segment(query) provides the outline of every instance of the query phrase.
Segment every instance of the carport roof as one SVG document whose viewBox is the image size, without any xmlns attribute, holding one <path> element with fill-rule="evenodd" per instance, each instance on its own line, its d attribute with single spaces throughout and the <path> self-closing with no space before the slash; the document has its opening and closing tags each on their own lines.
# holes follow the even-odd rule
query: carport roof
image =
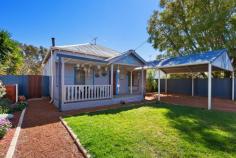
<svg viewBox="0 0 236 158">
<path fill-rule="evenodd" d="M 148 62 L 146 68 L 157 68 L 165 72 L 166 73 L 178 73 L 197 72 L 207 72 L 208 70 L 208 64 L 212 64 L 212 70 L 215 71 L 220 70 L 229 71 L 233 71 L 233 67 L 232 65 L 226 49 L 222 49 L 218 50 L 210 51 L 199 53 L 197 53 L 189 55 L 176 57 L 159 60 Z"/>
</svg>

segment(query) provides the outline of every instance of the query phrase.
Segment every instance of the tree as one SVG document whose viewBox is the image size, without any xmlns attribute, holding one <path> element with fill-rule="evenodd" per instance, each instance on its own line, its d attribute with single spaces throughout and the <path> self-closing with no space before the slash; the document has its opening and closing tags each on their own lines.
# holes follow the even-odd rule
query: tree
<svg viewBox="0 0 236 158">
<path fill-rule="evenodd" d="M 217 49 L 226 48 L 228 49 L 231 57 L 236 57 L 236 0 L 160 0 L 161 11 L 155 11 L 149 20 L 147 30 L 149 34 L 149 42 L 152 43 L 153 47 L 157 48 L 161 51 L 165 51 L 170 56 L 178 56 L 198 52 Z"/>
<path fill-rule="evenodd" d="M 42 62 L 44 58 L 48 51 L 47 49 L 41 46 L 40 47 L 36 47 L 32 45 L 22 44 L 21 45 L 21 49 L 24 56 L 24 64 L 21 69 L 20 74 L 29 75 L 37 75 L 42 74 Z"/>
<path fill-rule="evenodd" d="M 11 40 L 11 36 L 7 31 L 1 30 L 0 31 L 0 74 L 17 74 L 19 71 L 20 67 L 21 67 L 23 62 L 23 58 L 20 50 L 19 43 L 12 39 Z"/>
<path fill-rule="evenodd" d="M 156 91 L 157 87 L 157 83 L 154 76 L 155 76 L 155 71 L 153 70 L 148 70 L 147 73 L 148 74 L 147 77 L 146 83 L 147 81 L 146 86 L 147 93 L 148 92 L 152 92 Z"/>
</svg>

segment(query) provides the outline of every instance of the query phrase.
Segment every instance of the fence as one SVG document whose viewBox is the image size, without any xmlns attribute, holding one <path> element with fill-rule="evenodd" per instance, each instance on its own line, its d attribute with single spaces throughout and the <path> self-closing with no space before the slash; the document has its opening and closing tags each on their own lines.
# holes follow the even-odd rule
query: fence
<svg viewBox="0 0 236 158">
<path fill-rule="evenodd" d="M 49 76 L 33 75 L 0 75 L 0 79 L 5 85 L 12 84 L 18 84 L 19 95 L 23 95 L 27 98 L 33 97 L 31 94 L 33 89 L 36 91 L 40 91 L 39 95 L 40 94 L 42 96 L 49 96 Z M 30 79 L 34 81 L 34 77 L 40 77 L 41 79 L 39 83 L 36 79 L 34 83 L 30 83 Z M 35 89 L 32 87 L 31 86 L 37 84 L 41 84 Z"/>
<path fill-rule="evenodd" d="M 212 97 L 217 97 L 231 99 L 232 95 L 232 80 L 229 78 L 220 79 L 218 78 L 213 78 L 212 81 Z M 190 79 L 168 79 L 167 84 L 167 92 L 170 93 L 177 93 L 191 95 L 192 93 L 192 80 Z M 208 79 L 194 79 L 194 95 L 197 96 L 207 96 L 208 94 Z M 161 92 L 165 92 L 165 79 L 161 79 Z M 235 93 L 235 97 L 236 99 L 236 95 Z M 234 87 L 235 88 L 236 84 Z"/>
</svg>

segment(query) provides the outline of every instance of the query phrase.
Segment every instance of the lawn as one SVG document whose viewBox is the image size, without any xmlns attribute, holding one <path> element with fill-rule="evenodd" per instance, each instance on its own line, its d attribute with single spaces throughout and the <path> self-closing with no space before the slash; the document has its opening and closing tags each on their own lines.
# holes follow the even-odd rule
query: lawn
<svg viewBox="0 0 236 158">
<path fill-rule="evenodd" d="M 230 113 L 215 111 L 209 111 L 201 109 L 181 106 L 174 106 L 161 103 L 158 104 L 139 106 L 128 108 L 123 108 L 116 110 L 110 110 L 79 115 L 64 118 L 66 121 L 79 138 L 82 144 L 89 152 L 92 156 L 101 158 L 104 157 L 124 158 L 133 157 L 187 157 L 236 157 L 236 113 Z"/>
</svg>

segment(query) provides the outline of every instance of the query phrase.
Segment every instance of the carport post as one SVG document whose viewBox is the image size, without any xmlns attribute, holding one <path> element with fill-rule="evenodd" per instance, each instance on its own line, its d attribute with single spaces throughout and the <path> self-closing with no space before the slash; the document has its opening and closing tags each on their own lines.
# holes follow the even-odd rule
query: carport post
<svg viewBox="0 0 236 158">
<path fill-rule="evenodd" d="M 167 81 L 167 73 L 165 76 L 165 92 L 167 95 L 167 88 L 168 84 Z"/>
<path fill-rule="evenodd" d="M 192 96 L 194 96 L 194 77 L 192 73 Z"/>
<path fill-rule="evenodd" d="M 208 65 L 208 110 L 211 110 L 212 98 L 212 66 L 210 62 Z"/>
<path fill-rule="evenodd" d="M 158 68 L 158 101 L 160 101 L 160 70 Z"/>
<path fill-rule="evenodd" d="M 234 73 L 234 69 L 232 72 L 232 99 L 234 102 L 234 78 L 235 80 Z"/>
</svg>

